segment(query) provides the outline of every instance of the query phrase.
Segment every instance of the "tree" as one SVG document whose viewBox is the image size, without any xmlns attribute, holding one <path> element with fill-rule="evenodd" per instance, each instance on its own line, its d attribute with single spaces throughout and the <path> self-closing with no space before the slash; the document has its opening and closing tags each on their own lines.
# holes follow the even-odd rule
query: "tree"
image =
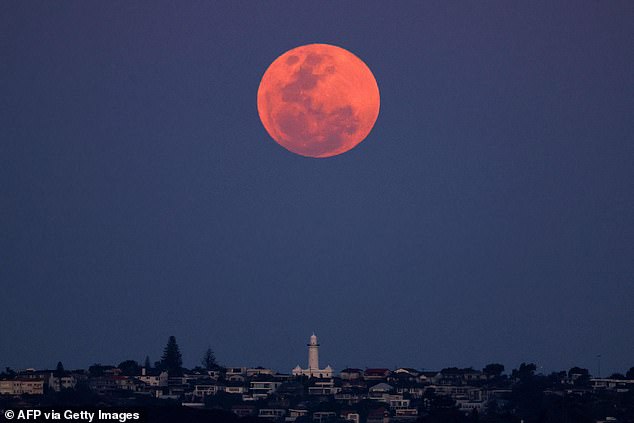
<svg viewBox="0 0 634 423">
<path fill-rule="evenodd" d="M 518 379 L 521 381 L 526 381 L 532 379 L 536 370 L 536 365 L 532 363 L 527 364 L 525 363 L 521 363 L 518 370 L 514 368 L 511 375 L 512 379 Z"/>
<path fill-rule="evenodd" d="M 60 362 L 57 363 L 56 369 L 54 373 L 55 377 L 59 378 L 64 376 L 65 372 L 64 366 L 63 365 L 60 360 Z"/>
<path fill-rule="evenodd" d="M 556 386 L 561 385 L 561 384 L 566 382 L 567 378 L 567 372 L 565 371 L 559 371 L 557 372 L 553 372 L 549 375 L 548 376 L 548 383 L 552 386 Z"/>
<path fill-rule="evenodd" d="M 144 367 L 147 369 L 151 369 L 151 364 L 149 356 L 146 356 L 145 358 Z"/>
<path fill-rule="evenodd" d="M 632 367 L 627 371 L 626 376 L 626 378 L 629 379 L 634 379 L 634 367 Z"/>
<path fill-rule="evenodd" d="M 568 372 L 568 376 L 573 379 L 573 375 L 578 375 L 582 376 L 584 375 L 588 375 L 589 373 L 588 369 L 578 367 L 574 366 L 576 367 L 572 367 Z"/>
<path fill-rule="evenodd" d="M 487 377 L 492 378 L 499 378 L 504 371 L 504 369 L 505 369 L 503 365 L 498 363 L 493 363 L 486 365 L 483 370 L 483 372 Z"/>
<path fill-rule="evenodd" d="M 214 370 L 219 367 L 214 353 L 213 352 L 211 348 L 208 348 L 205 352 L 201 361 L 203 367 L 207 370 Z"/>
<path fill-rule="evenodd" d="M 182 374 L 182 356 L 179 349 L 178 345 L 174 336 L 170 336 L 167 344 L 165 348 L 160 362 L 160 366 L 161 370 L 165 370 L 172 376 L 178 376 Z"/>
<path fill-rule="evenodd" d="M 588 384 L 590 380 L 589 372 L 588 369 L 577 367 L 575 366 L 568 371 L 568 376 L 572 381 L 575 386 L 583 386 Z"/>
<path fill-rule="evenodd" d="M 127 360 L 122 362 L 117 366 L 121 371 L 122 375 L 127 376 L 136 376 L 140 374 L 141 367 L 140 366 L 136 361 L 132 360 Z"/>
<path fill-rule="evenodd" d="M 0 374 L 0 378 L 12 378 L 16 376 L 16 372 L 10 367 L 5 367 L 5 371 L 1 373 Z"/>
<path fill-rule="evenodd" d="M 89 367 L 89 373 L 91 377 L 98 377 L 102 376 L 107 372 L 105 371 L 110 371 L 115 368 L 114 367 L 110 365 L 101 365 L 100 363 L 96 363 Z"/>
</svg>

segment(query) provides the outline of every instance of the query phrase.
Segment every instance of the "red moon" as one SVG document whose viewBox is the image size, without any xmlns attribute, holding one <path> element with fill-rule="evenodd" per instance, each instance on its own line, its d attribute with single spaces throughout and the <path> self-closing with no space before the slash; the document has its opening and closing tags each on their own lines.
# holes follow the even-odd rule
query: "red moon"
<svg viewBox="0 0 634 423">
<path fill-rule="evenodd" d="M 328 44 L 310 44 L 291 49 L 276 59 L 265 72 L 258 89 L 257 102 L 259 116 L 269 135 L 279 144 L 290 151 L 303 156 L 319 158 L 331 157 L 349 151 L 365 139 L 370 132 L 378 116 L 380 104 L 379 90 L 373 74 L 363 61 L 345 49 Z"/>
</svg>

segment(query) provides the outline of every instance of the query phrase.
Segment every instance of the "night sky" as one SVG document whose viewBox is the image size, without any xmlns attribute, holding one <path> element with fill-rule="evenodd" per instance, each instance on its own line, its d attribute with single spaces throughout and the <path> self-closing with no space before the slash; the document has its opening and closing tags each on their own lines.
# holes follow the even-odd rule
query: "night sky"
<svg viewBox="0 0 634 423">
<path fill-rule="evenodd" d="M 223 365 L 268 366 L 284 372 L 307 361 L 306 344 L 313 329 L 320 338 L 322 366 L 404 366 L 429 369 L 503 362 L 509 370 L 529 360 L 544 372 L 580 365 L 596 374 L 599 353 L 603 374 L 634 367 L 634 1 L 361 2 L 241 1 L 212 2 L 4 1 L 0 10 L 0 366 L 53 368 L 60 359 L 67 368 L 145 359 L 158 360 L 170 334 L 176 336 L 187 366 L 195 366 L 210 345 Z M 258 84 L 268 65 L 284 51 L 310 42 L 341 45 L 361 58 L 375 74 L 381 94 L 381 111 L 370 137 L 348 153 L 329 159 L 309 159 L 286 151 L 270 138 L 259 120 L 256 104 Z"/>
</svg>

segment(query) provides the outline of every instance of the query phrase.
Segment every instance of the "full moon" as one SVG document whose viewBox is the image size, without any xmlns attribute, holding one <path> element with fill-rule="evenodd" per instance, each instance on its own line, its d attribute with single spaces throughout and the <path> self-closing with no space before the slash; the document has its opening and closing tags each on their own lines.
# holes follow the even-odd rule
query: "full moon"
<svg viewBox="0 0 634 423">
<path fill-rule="evenodd" d="M 375 78 L 366 64 L 355 55 L 340 47 L 324 44 L 310 44 L 291 49 L 280 56 L 269 66 L 262 78 L 257 95 L 257 104 L 259 116 L 267 132 L 279 144 L 290 151 L 303 156 L 318 158 L 332 157 L 348 151 L 356 146 L 368 136 L 378 116 L 380 104 L 379 90 Z"/>
</svg>

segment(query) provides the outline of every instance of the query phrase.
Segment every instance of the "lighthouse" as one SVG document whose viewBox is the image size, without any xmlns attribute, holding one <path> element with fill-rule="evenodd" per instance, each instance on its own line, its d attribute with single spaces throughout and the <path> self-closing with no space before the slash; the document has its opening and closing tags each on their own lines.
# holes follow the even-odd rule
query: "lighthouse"
<svg viewBox="0 0 634 423">
<path fill-rule="evenodd" d="M 307 345 L 309 349 L 308 360 L 308 368 L 311 370 L 319 370 L 319 360 L 318 353 L 319 346 L 316 335 L 315 336 L 314 332 L 310 338 L 310 343 Z"/>
<path fill-rule="evenodd" d="M 304 376 L 322 378 L 331 378 L 333 370 L 329 365 L 323 369 L 319 369 L 319 345 L 317 337 L 314 333 L 309 337 L 308 350 L 308 369 L 302 369 L 298 364 L 292 371 L 293 376 Z"/>
</svg>

